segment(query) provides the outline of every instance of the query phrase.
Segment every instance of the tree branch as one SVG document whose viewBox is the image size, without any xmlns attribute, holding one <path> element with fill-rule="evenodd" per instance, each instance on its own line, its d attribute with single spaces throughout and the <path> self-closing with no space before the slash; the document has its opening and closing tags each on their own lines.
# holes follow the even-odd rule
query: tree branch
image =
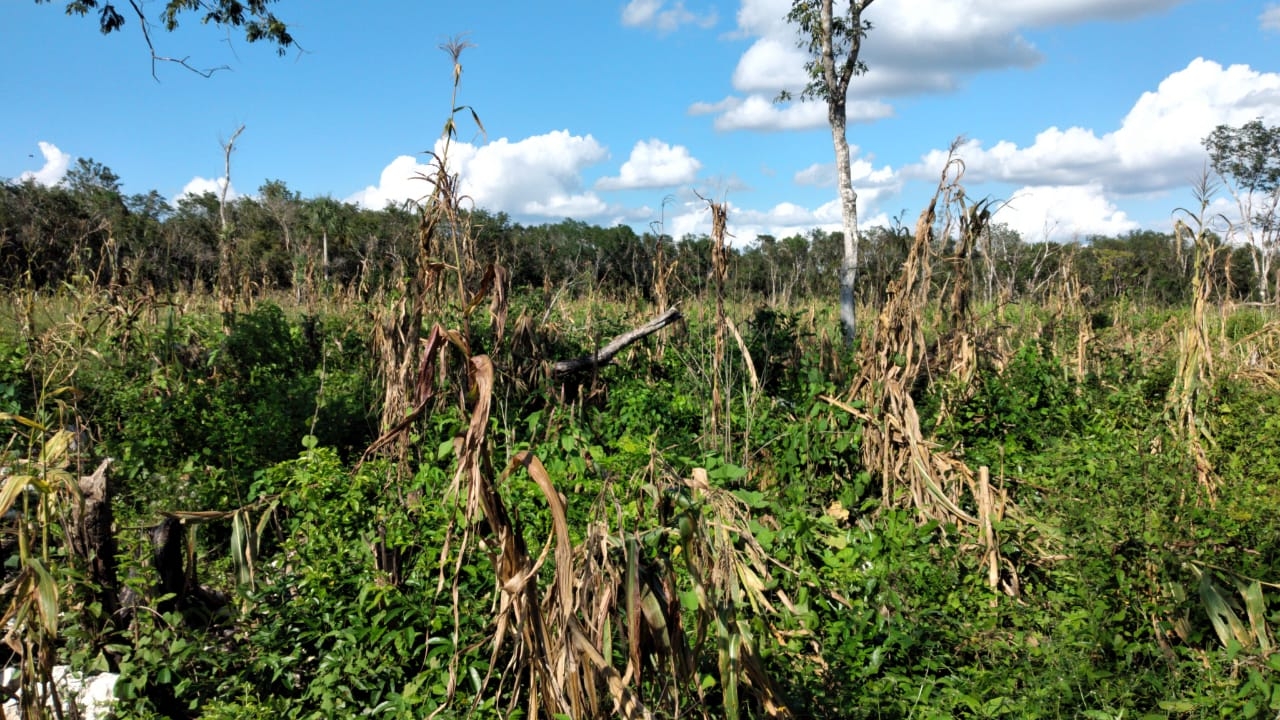
<svg viewBox="0 0 1280 720">
<path fill-rule="evenodd" d="M 629 345 L 684 318 L 678 308 L 674 307 L 642 326 L 626 332 L 616 337 L 594 354 L 557 362 L 552 366 L 552 376 L 561 377 L 580 371 L 597 368 L 610 364 L 615 356 Z"/>
<path fill-rule="evenodd" d="M 144 13 L 136 0 L 128 0 L 138 17 L 140 26 L 150 53 L 152 67 L 151 72 L 153 79 L 159 82 L 156 69 L 156 62 L 170 62 L 181 66 L 192 72 L 207 78 L 211 77 L 214 73 L 220 70 L 230 70 L 229 66 L 225 65 L 206 69 L 196 68 L 188 63 L 188 58 L 175 58 L 158 55 L 149 32 L 149 24 Z"/>
</svg>

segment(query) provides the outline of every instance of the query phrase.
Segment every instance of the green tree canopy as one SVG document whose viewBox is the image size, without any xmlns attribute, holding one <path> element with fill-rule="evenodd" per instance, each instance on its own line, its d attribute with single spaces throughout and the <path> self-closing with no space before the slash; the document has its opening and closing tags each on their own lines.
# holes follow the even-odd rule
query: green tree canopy
<svg viewBox="0 0 1280 720">
<path fill-rule="evenodd" d="M 1209 154 L 1214 171 L 1237 184 L 1242 191 L 1268 194 L 1280 187 L 1280 126 L 1268 127 L 1258 118 L 1237 128 L 1220 124 L 1203 142 Z"/>
</svg>

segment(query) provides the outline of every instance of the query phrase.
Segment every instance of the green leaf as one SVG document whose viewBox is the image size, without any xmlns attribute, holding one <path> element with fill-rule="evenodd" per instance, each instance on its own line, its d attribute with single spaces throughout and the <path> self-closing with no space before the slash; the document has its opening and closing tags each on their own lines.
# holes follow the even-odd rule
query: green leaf
<svg viewBox="0 0 1280 720">
<path fill-rule="evenodd" d="M 1244 647 L 1252 644 L 1249 632 L 1231 606 L 1231 600 L 1225 591 L 1213 578 L 1211 573 L 1197 570 L 1199 574 L 1199 590 L 1204 607 L 1219 638 L 1223 645 L 1229 647 L 1233 641 Z"/>
<path fill-rule="evenodd" d="M 1264 655 L 1271 655 L 1271 644 L 1267 624 L 1267 617 L 1266 604 L 1260 581 L 1254 580 L 1247 582 L 1237 579 L 1237 588 L 1245 602 L 1245 608 L 1253 638 L 1258 643 L 1260 652 Z"/>
</svg>

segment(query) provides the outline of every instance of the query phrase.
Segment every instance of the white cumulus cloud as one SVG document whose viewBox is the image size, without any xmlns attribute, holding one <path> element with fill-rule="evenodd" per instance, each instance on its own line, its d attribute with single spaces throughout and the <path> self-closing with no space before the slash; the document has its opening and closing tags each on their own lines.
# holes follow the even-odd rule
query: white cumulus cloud
<svg viewBox="0 0 1280 720">
<path fill-rule="evenodd" d="M 1280 74 L 1258 72 L 1245 65 L 1222 66 L 1209 60 L 1195 59 L 1185 69 L 1172 73 L 1154 90 L 1142 94 L 1116 129 L 1100 134 L 1092 129 L 1051 127 L 1039 133 L 1031 144 L 1024 147 L 1003 140 L 988 148 L 976 140 L 962 145 L 958 154 L 965 161 L 967 182 L 1000 181 L 1036 186 L 1097 184 L 1114 193 L 1133 194 L 1188 186 L 1203 169 L 1206 157 L 1201 140 L 1220 124 L 1237 126 L 1259 117 L 1272 124 L 1280 123 Z M 946 150 L 934 150 L 905 172 L 920 179 L 935 176 L 945 159 Z"/>
<path fill-rule="evenodd" d="M 696 103 L 689 108 L 690 114 L 720 113 L 713 123 L 717 130 L 725 131 L 746 129 L 766 132 L 786 130 L 799 130 L 820 128 L 827 126 L 827 112 L 825 104 L 820 102 L 796 102 L 776 103 L 762 95 L 751 95 L 744 99 L 728 98 L 717 103 Z M 849 122 L 867 122 L 887 117 L 892 114 L 892 107 L 878 101 L 850 101 L 846 109 Z"/>
<path fill-rule="evenodd" d="M 1022 0 L 1014 4 L 1003 0 L 902 0 L 872 4 L 865 17 L 875 26 L 864 42 L 862 57 L 870 71 L 851 82 L 851 98 L 888 97 L 951 91 L 960 85 L 962 78 L 984 70 L 1034 66 L 1042 60 L 1041 52 L 1023 35 L 1024 30 L 1099 20 L 1124 20 L 1175 6 L 1185 0 Z M 753 41 L 740 58 L 731 78 L 735 90 L 748 96 L 744 102 L 716 110 L 718 129 L 760 129 L 757 124 L 725 119 L 725 114 L 735 112 L 754 100 L 770 100 L 781 91 L 800 92 L 809 80 L 804 67 L 808 55 L 797 44 L 797 29 L 784 20 L 792 0 L 741 0 L 735 36 Z M 889 115 L 888 109 L 855 119 L 873 120 Z M 689 111 L 711 112 L 709 103 L 697 103 Z M 843 12 L 848 2 L 837 2 L 837 12 Z M 775 121 L 773 129 L 788 127 Z"/>
<path fill-rule="evenodd" d="M 1096 184 L 1065 186 L 1029 186 L 1018 189 L 1007 203 L 995 215 L 996 221 L 1006 223 L 1028 241 L 1050 240 L 1061 242 L 1087 238 L 1092 235 L 1119 235 L 1139 228 L 1139 224 L 1131 219 L 1108 199 L 1103 188 Z"/>
<path fill-rule="evenodd" d="M 23 172 L 19 177 L 21 182 L 31 181 L 44 186 L 53 186 L 61 182 L 69 167 L 72 156 L 62 151 L 55 145 L 49 142 L 39 141 L 38 146 L 44 160 L 44 164 L 39 170 Z"/>
<path fill-rule="evenodd" d="M 766 234 L 781 238 L 793 235 L 807 235 L 813 228 L 830 232 L 843 231 L 840 199 L 835 199 L 811 209 L 793 202 L 781 202 L 765 210 L 747 209 L 727 200 L 730 244 L 740 247 L 754 242 L 759 235 Z M 687 235 L 710 234 L 711 221 L 706 202 L 700 199 L 693 198 L 685 201 L 667 218 L 667 233 L 677 238 Z M 861 228 L 889 224 L 888 216 L 876 208 L 880 200 L 897 190 L 896 186 L 859 188 L 857 202 Z"/>
<path fill-rule="evenodd" d="M 460 175 L 460 192 L 481 208 L 522 216 L 592 218 L 611 212 L 609 206 L 592 192 L 583 190 L 581 174 L 584 169 L 608 158 L 608 150 L 591 136 L 575 136 L 565 129 L 514 141 L 504 138 L 481 146 L 456 142 L 449 147 L 449 170 Z M 378 185 L 369 186 L 349 197 L 347 201 L 371 208 L 382 208 L 388 204 L 420 199 L 428 193 L 430 187 L 420 178 L 431 173 L 430 166 L 404 154 L 396 158 L 382 171 Z M 443 141 L 437 141 L 435 153 L 444 152 Z"/>
<path fill-rule="evenodd" d="M 429 193 L 429 187 L 423 179 L 432 171 L 427 164 L 421 163 L 412 155 L 399 155 L 381 170 L 378 185 L 370 185 L 346 198 L 346 202 L 353 203 L 369 209 L 382 209 L 390 205 L 398 205 L 407 201 L 421 199 Z"/>
<path fill-rule="evenodd" d="M 202 195 L 208 191 L 220 196 L 224 187 L 228 185 L 226 176 L 214 179 L 210 179 L 197 176 L 184 185 L 182 189 L 174 199 L 175 203 L 182 198 Z M 227 189 L 226 196 L 228 200 L 234 199 L 240 196 L 232 183 Z"/>
<path fill-rule="evenodd" d="M 717 13 L 713 10 L 700 14 L 689 11 L 681 0 L 677 0 L 668 7 L 665 0 L 631 0 L 622 9 L 622 22 L 624 26 L 653 28 L 664 33 L 672 32 L 681 26 L 690 24 L 705 28 L 713 27 L 718 19 Z"/>
<path fill-rule="evenodd" d="M 851 176 L 854 186 L 861 193 L 866 188 L 900 188 L 901 182 L 894 170 L 887 165 L 877 169 L 868 158 L 854 157 L 851 162 Z M 794 178 L 796 185 L 820 187 L 835 187 L 837 183 L 835 163 L 815 163 L 795 173 Z M 859 150 L 856 146 L 850 146 L 851 155 L 856 156 Z"/>
<path fill-rule="evenodd" d="M 639 142 L 635 145 L 628 160 L 622 165 L 618 176 L 602 178 L 596 183 L 596 188 L 602 190 L 612 190 L 671 187 L 691 183 L 702 165 L 683 145 L 673 146 L 656 138 Z"/>
</svg>

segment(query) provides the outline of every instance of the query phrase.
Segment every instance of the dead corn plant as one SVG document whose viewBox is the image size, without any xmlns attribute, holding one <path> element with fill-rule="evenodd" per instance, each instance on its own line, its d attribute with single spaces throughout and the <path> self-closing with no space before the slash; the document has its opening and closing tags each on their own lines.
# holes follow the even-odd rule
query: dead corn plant
<svg viewBox="0 0 1280 720">
<path fill-rule="evenodd" d="M 1047 305 L 1050 315 L 1049 327 L 1040 331 L 1057 347 L 1060 329 L 1070 327 L 1074 332 L 1074 360 L 1072 367 L 1077 381 L 1083 381 L 1087 372 L 1089 347 L 1095 338 L 1090 315 L 1084 304 L 1092 289 L 1083 284 L 1075 264 L 1077 247 L 1063 248 L 1059 269 L 1049 286 Z"/>
<path fill-rule="evenodd" d="M 487 546 L 497 593 L 489 667 L 477 697 L 504 697 L 508 713 L 522 706 L 529 717 L 649 717 L 692 715 L 707 717 L 708 689 L 701 681 L 708 656 L 715 658 L 723 716 L 736 719 L 749 698 L 769 717 L 790 717 L 781 694 L 765 670 L 749 618 L 779 612 L 765 591 L 773 583 L 768 556 L 749 533 L 747 509 L 731 493 L 713 488 L 700 468 L 688 480 L 663 471 L 644 487 L 646 502 L 660 507 L 659 525 L 651 529 L 629 529 L 609 524 L 628 498 L 614 498 L 608 487 L 594 506 L 584 540 L 574 545 L 563 498 L 536 455 L 518 452 L 496 481 L 487 449 L 488 416 L 494 376 L 491 362 L 483 356 L 470 359 L 476 400 L 468 429 L 457 445 L 458 467 L 449 496 L 463 510 L 448 534 L 456 546 L 451 577 L 441 576 L 441 589 L 448 584 L 457 608 L 462 566 Z M 516 481 L 523 472 L 536 484 L 546 502 L 552 531 L 540 551 L 527 547 L 522 524 L 508 511 L 498 488 Z M 690 628 L 686 626 L 679 597 L 690 590 L 698 602 Z M 457 688 L 460 654 L 450 666 L 450 692 Z M 486 539 L 478 538 L 473 528 L 487 527 Z"/>
<path fill-rule="evenodd" d="M 980 336 L 972 306 L 974 269 L 973 264 L 974 250 L 980 238 L 988 234 L 994 201 L 989 199 L 970 203 L 960 183 L 964 168 L 962 162 L 957 162 L 956 176 L 951 180 L 943 205 L 946 216 L 940 232 L 941 237 L 955 239 L 954 252 L 944 260 L 950 265 L 950 286 L 945 309 L 945 329 L 933 352 L 930 372 L 932 376 L 945 378 L 950 391 L 944 393 L 939 411 L 940 418 L 948 415 L 953 404 L 971 397 L 973 385 L 979 367 L 978 348 L 984 346 L 991 350 L 999 346 Z M 992 358 L 996 364 L 1001 364 L 999 358 Z"/>
<path fill-rule="evenodd" d="M 1206 214 L 1212 198 L 1212 187 L 1205 177 L 1196 189 L 1198 208 L 1194 211 L 1184 209 L 1180 218 L 1175 221 L 1175 237 L 1178 242 L 1190 241 L 1194 249 L 1194 260 L 1192 280 L 1192 306 L 1190 319 L 1179 335 L 1177 369 L 1167 400 L 1175 436 L 1185 443 L 1195 465 L 1196 480 L 1211 502 L 1216 501 L 1217 487 L 1216 474 L 1208 457 L 1208 448 L 1213 447 L 1214 441 L 1206 421 L 1199 413 L 1204 404 L 1206 390 L 1212 386 L 1214 375 L 1214 354 L 1210 345 L 1207 313 L 1214 286 L 1214 266 L 1217 250 L 1212 243 Z"/>
<path fill-rule="evenodd" d="M 419 203 L 418 249 L 413 264 L 413 276 L 376 302 L 374 348 L 383 387 L 382 426 L 385 431 L 402 426 L 407 417 L 415 417 L 423 412 L 422 401 L 431 395 L 426 389 L 436 381 L 422 372 L 427 365 L 422 332 L 425 318 L 443 311 L 445 273 L 451 272 L 456 282 L 454 289 L 455 310 L 459 313 L 461 329 L 443 332 L 443 336 L 465 349 L 469 347 L 470 315 L 489 297 L 491 314 L 499 343 L 505 328 L 507 310 L 506 271 L 492 263 L 483 266 L 475 255 L 474 235 L 468 215 L 462 211 L 466 198 L 459 193 L 459 175 L 451 171 L 448 154 L 458 133 L 458 115 L 466 109 L 482 133 L 484 128 L 472 107 L 457 104 L 462 74 L 461 54 L 471 45 L 463 38 L 455 38 L 441 46 L 453 61 L 451 111 L 444 125 L 440 150 L 431 152 L 427 171 L 418 176 L 430 189 Z M 407 448 L 400 433 L 387 433 L 387 437 L 394 438 L 395 454 L 403 460 Z M 474 292 L 467 288 L 479 265 L 485 269 Z M 448 371 L 442 364 L 441 373 Z"/>
<path fill-rule="evenodd" d="M 462 326 L 454 330 L 435 324 L 411 367 L 402 357 L 386 380 L 406 389 L 400 416 L 387 415 L 388 430 L 366 452 L 366 456 L 402 444 L 410 425 L 433 410 L 439 390 L 454 381 L 466 429 L 454 441 L 456 469 L 442 501 L 454 509 L 440 550 L 437 593 L 452 603 L 454 653 L 448 667 L 448 703 L 437 712 L 454 710 L 465 654 L 460 613 L 464 568 L 487 564 L 493 569 L 493 616 L 488 671 L 478 680 L 472 712 L 485 700 L 501 701 L 509 712 L 524 707 L 527 717 L 654 717 L 651 704 L 675 715 L 693 713 L 705 694 L 696 658 L 712 641 L 717 649 L 724 712 L 736 719 L 742 699 L 752 695 L 770 716 L 788 716 L 779 693 L 764 673 L 756 643 L 746 624 L 746 607 L 771 607 L 764 591 L 770 576 L 764 553 L 746 531 L 746 515 L 731 495 L 712 489 L 703 475 L 678 486 L 666 479 L 654 493 L 680 506 L 670 527 L 644 533 L 609 527 L 604 519 L 621 508 L 619 503 L 598 505 L 583 542 L 574 544 L 563 497 L 537 456 L 519 451 L 499 473 L 490 432 L 496 385 L 502 379 L 491 356 L 472 352 L 468 315 L 488 295 L 496 296 L 500 273 L 486 271 L 474 293 L 466 289 L 464 259 L 470 230 L 457 213 L 456 176 L 446 173 L 443 153 L 428 179 L 434 189 L 422 208 L 424 257 L 441 235 L 456 248 L 451 264 L 431 260 L 420 264 L 419 287 L 424 293 L 443 272 L 455 273 Z M 509 512 L 501 489 L 528 476 L 544 498 L 551 533 L 541 549 L 529 548 L 520 518 Z M 696 634 L 683 630 L 677 575 L 653 543 L 664 549 L 678 546 L 698 598 Z M 616 340 L 586 360 L 591 367 L 606 361 L 636 333 L 650 332 L 680 317 L 672 307 L 657 320 Z M 529 348 L 539 344 L 530 317 L 517 319 L 514 341 Z M 457 46 L 452 46 L 457 82 Z"/>
<path fill-rule="evenodd" d="M 963 191 L 957 182 L 964 168 L 953 147 L 932 199 L 917 221 L 914 239 L 900 273 L 887 290 L 887 300 L 872 329 L 870 339 L 860 350 L 859 369 L 848 395 L 849 402 L 832 398 L 827 400 L 861 418 L 865 424 L 862 445 L 863 465 L 882 479 L 881 499 L 886 507 L 911 507 L 921 521 L 933 520 L 977 531 L 990 586 L 1013 596 L 1020 593 L 1016 568 L 1001 555 L 993 524 L 1008 510 L 1001 494 L 979 484 L 973 471 L 956 455 L 944 451 L 924 435 L 911 392 L 926 367 L 927 352 L 923 325 L 932 285 L 931 259 L 940 204 L 944 213 L 950 214 L 949 205 L 959 199 Z M 984 203 L 972 208 L 961 203 L 961 216 L 972 230 L 980 227 L 986 220 Z M 964 290 L 958 290 L 960 296 L 953 299 L 953 312 L 963 311 Z M 977 516 L 964 508 L 967 502 L 975 506 Z"/>
<path fill-rule="evenodd" d="M 654 299 L 660 312 L 665 311 L 671 303 L 669 285 L 671 276 L 677 269 L 679 264 L 677 260 L 668 261 L 666 257 L 664 237 L 662 233 L 658 233 L 655 240 L 653 255 L 653 287 Z"/>
<path fill-rule="evenodd" d="M 728 455 L 731 433 L 730 422 L 728 416 L 728 402 L 724 392 L 726 383 L 721 374 L 724 366 L 726 337 L 725 286 L 728 270 L 728 260 L 726 243 L 728 210 L 726 204 L 707 200 L 712 217 L 711 250 L 713 289 L 715 300 L 714 333 L 714 343 L 711 372 L 712 380 L 712 399 L 710 417 L 710 431 L 724 452 Z"/>
</svg>

